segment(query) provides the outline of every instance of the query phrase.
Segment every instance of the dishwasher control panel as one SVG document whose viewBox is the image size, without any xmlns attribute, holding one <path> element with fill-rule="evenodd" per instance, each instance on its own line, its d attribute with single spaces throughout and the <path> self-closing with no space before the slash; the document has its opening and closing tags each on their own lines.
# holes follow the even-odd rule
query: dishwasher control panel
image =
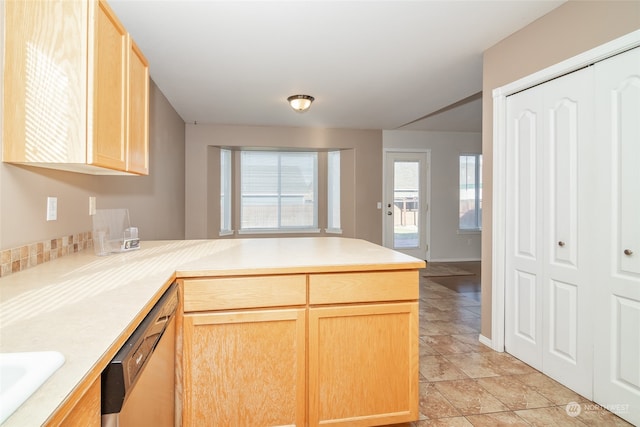
<svg viewBox="0 0 640 427">
<path fill-rule="evenodd" d="M 178 306 L 178 285 L 174 282 L 147 315 L 102 373 L 102 414 L 118 413 L 130 391 L 135 386 L 136 380 L 141 374 L 154 351 L 168 324 L 175 314 Z"/>
</svg>

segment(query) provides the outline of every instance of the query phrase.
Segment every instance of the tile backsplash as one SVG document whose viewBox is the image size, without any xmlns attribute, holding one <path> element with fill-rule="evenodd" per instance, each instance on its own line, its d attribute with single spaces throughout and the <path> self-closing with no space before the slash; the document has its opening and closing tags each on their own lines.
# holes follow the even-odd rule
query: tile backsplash
<svg viewBox="0 0 640 427">
<path fill-rule="evenodd" d="M 89 231 L 47 240 L 10 249 L 0 250 L 0 278 L 49 261 L 58 258 L 93 247 L 92 233 Z"/>
</svg>

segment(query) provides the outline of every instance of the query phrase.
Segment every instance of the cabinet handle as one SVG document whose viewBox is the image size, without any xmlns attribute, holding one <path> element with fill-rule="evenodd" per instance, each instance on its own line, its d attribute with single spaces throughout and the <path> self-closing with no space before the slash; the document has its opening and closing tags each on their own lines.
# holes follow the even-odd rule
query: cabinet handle
<svg viewBox="0 0 640 427">
<path fill-rule="evenodd" d="M 564 247 L 565 246 L 565 242 L 561 241 L 559 241 L 558 244 L 560 247 Z"/>
<path fill-rule="evenodd" d="M 625 249 L 624 252 L 625 255 L 629 256 L 633 254 L 633 251 L 629 249 Z"/>
</svg>

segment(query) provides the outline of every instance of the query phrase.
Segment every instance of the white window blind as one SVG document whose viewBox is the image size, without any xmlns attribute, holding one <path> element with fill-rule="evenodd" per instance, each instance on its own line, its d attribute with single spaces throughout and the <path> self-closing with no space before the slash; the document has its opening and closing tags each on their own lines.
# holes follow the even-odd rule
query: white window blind
<svg viewBox="0 0 640 427">
<path fill-rule="evenodd" d="M 327 231 L 330 232 L 337 233 L 341 232 L 340 213 L 341 206 L 340 205 L 340 151 L 328 151 L 327 174 L 327 207 L 328 211 L 327 220 Z"/>
<path fill-rule="evenodd" d="M 220 152 L 220 187 L 220 234 L 223 235 L 232 233 L 231 224 L 231 216 L 232 212 L 231 207 L 231 193 L 232 195 L 231 184 L 232 169 L 231 164 L 231 150 L 221 149 Z"/>
<path fill-rule="evenodd" d="M 481 230 L 482 198 L 482 154 L 466 154 L 460 156 L 460 171 L 459 210 L 459 230 Z"/>
<path fill-rule="evenodd" d="M 317 152 L 247 151 L 241 151 L 241 231 L 297 231 L 317 229 Z"/>
</svg>

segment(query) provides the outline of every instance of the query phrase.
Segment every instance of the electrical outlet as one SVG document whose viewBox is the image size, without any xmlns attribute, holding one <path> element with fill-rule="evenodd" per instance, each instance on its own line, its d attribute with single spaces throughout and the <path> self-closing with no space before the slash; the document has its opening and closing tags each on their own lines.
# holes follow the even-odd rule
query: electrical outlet
<svg viewBox="0 0 640 427">
<path fill-rule="evenodd" d="M 47 221 L 53 221 L 57 220 L 57 197 L 47 197 L 47 213 L 46 217 Z"/>
<path fill-rule="evenodd" d="M 89 199 L 89 215 L 91 216 L 96 214 L 96 197 L 92 196 L 90 196 Z"/>
</svg>

